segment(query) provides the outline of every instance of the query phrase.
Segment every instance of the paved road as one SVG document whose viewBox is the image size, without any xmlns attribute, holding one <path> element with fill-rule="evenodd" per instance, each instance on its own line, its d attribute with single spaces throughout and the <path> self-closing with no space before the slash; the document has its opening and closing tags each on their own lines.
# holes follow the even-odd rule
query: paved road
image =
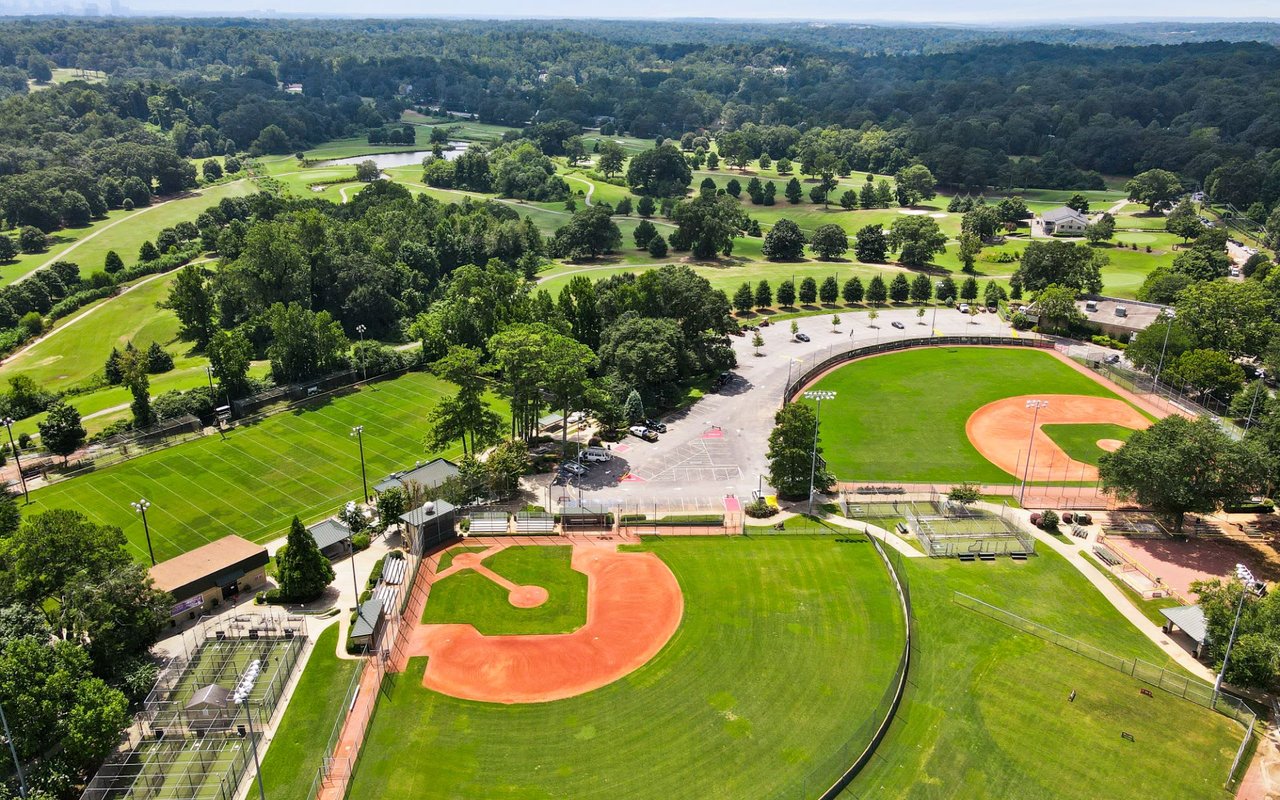
<svg viewBox="0 0 1280 800">
<path fill-rule="evenodd" d="M 792 341 L 788 321 L 761 329 L 764 342 L 760 356 L 754 355 L 750 334 L 732 339 L 739 360 L 731 381 L 720 393 L 708 395 L 685 411 L 663 418 L 669 429 L 653 444 L 631 436 L 613 445 L 613 461 L 593 467 L 578 486 L 543 488 L 552 504 L 562 497 L 581 498 L 585 501 L 634 505 L 638 511 L 646 507 L 683 507 L 687 513 L 723 511 L 726 494 L 749 499 L 753 491 L 765 486 L 767 439 L 790 372 L 798 374 L 833 353 L 854 345 L 929 335 L 930 325 L 921 325 L 914 309 L 883 310 L 871 328 L 865 312 L 842 312 L 840 329 L 833 332 L 829 315 L 800 319 L 800 329 L 812 337 L 809 343 Z M 975 334 L 1006 335 L 1011 331 L 996 315 L 980 314 L 972 321 L 954 309 L 940 308 L 936 314 L 936 331 L 943 335 Z M 895 321 L 903 324 L 901 329 L 892 326 Z M 923 319 L 933 321 L 932 311 Z"/>
</svg>

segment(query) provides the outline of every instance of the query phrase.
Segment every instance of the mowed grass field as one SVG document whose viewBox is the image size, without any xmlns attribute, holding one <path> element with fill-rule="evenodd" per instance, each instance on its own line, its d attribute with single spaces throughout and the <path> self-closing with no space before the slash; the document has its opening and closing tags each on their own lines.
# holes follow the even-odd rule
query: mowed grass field
<svg viewBox="0 0 1280 800">
<path fill-rule="evenodd" d="M 836 370 L 820 380 L 815 388 L 837 391 L 836 398 L 823 404 L 821 426 L 822 445 L 830 470 L 842 481 L 872 481 L 1009 483 L 1016 479 L 985 459 L 969 441 L 964 427 L 971 414 L 983 405 L 1005 397 L 1040 394 L 1068 394 L 1115 397 L 1109 390 L 1046 353 L 1030 349 L 960 347 L 919 349 L 863 359 Z"/>
<path fill-rule="evenodd" d="M 506 705 L 463 701 L 426 690 L 421 684 L 425 659 L 412 660 L 408 671 L 389 680 L 368 734 L 349 793 L 352 800 L 424 800 L 428 798 L 713 798 L 814 797 L 838 775 L 851 756 L 843 747 L 875 707 L 894 672 L 903 642 L 903 618 L 888 576 L 870 543 L 788 536 L 760 538 L 686 537 L 647 541 L 639 548 L 656 553 L 673 570 L 685 597 L 684 618 L 672 640 L 653 660 L 626 678 L 585 695 L 549 703 Z"/>
<path fill-rule="evenodd" d="M 376 383 L 348 394 L 327 398 L 231 431 L 224 440 L 213 434 L 34 491 L 28 514 L 57 507 L 78 510 L 97 522 L 122 527 L 138 560 L 147 559 L 143 527 L 129 503 L 145 496 L 151 503 L 148 519 L 157 560 L 167 559 L 230 533 L 262 543 L 284 533 L 293 515 L 309 522 L 337 511 L 344 502 L 361 496 L 360 457 L 351 427 L 364 425 L 364 448 L 370 485 L 385 475 L 436 455 L 455 457 L 461 448 L 433 454 L 425 452 L 422 442 L 434 406 L 453 391 L 451 386 L 426 373 L 411 373 L 398 379 Z"/>
<path fill-rule="evenodd" d="M 344 710 L 344 693 L 361 662 L 356 660 L 339 658 L 336 653 L 340 625 L 332 623 L 318 637 L 293 694 L 293 698 L 279 724 L 262 763 L 263 786 L 268 796 L 274 800 L 313 800 L 310 793 L 317 768 L 326 754 L 325 750 L 336 721 Z"/>
<path fill-rule="evenodd" d="M 1134 429 L 1119 425 L 1108 424 L 1061 424 L 1043 425 L 1042 430 L 1074 460 L 1097 466 L 1100 457 L 1106 452 L 1096 444 L 1099 440 L 1108 439 L 1127 441 Z"/>
<path fill-rule="evenodd" d="M 884 800 L 1077 800 L 1164 797 L 1186 800 L 1225 800 L 1235 795 L 1222 789 L 1244 729 L 1227 718 L 952 602 L 954 591 L 966 593 L 1122 657 L 1166 665 L 1164 654 L 1120 615 L 1073 567 L 1045 547 L 1039 556 L 1022 565 L 1005 559 L 977 565 L 938 559 L 908 559 L 917 642 L 909 687 L 893 724 L 867 768 L 852 783 L 844 797 Z M 1122 739 L 1121 732 L 1133 734 L 1134 742 Z M 1140 693 L 1151 687 L 1152 698 Z"/>
<path fill-rule="evenodd" d="M 472 569 L 464 569 L 433 584 L 422 618 L 423 623 L 470 623 L 484 636 L 569 633 L 585 625 L 588 581 L 586 575 L 571 568 L 572 548 L 567 546 L 535 546 L 506 548 L 488 557 L 482 562 L 484 566 L 517 585 L 536 585 L 548 590 L 548 600 L 536 608 L 516 608 L 510 604 L 508 590 Z"/>
</svg>

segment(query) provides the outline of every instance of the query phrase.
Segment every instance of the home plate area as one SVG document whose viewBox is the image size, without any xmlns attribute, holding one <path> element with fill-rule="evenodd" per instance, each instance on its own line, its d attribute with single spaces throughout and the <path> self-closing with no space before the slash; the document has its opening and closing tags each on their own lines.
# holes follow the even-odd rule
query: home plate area
<svg viewBox="0 0 1280 800">
<path fill-rule="evenodd" d="M 722 438 L 700 438 L 679 446 L 661 464 L 648 468 L 633 469 L 632 473 L 647 482 L 680 483 L 703 481 L 729 481 L 741 476 L 741 469 L 733 459 L 731 447 Z"/>
</svg>

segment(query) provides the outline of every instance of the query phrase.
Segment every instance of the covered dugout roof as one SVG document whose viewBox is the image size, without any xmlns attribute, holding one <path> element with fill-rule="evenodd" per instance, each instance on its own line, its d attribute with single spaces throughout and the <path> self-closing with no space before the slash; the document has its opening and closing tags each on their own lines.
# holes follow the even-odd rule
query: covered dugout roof
<svg viewBox="0 0 1280 800">
<path fill-rule="evenodd" d="M 426 503 L 401 515 L 400 519 L 410 525 L 415 526 L 421 526 L 430 521 L 455 510 L 455 506 L 443 500 L 438 499 Z"/>
<path fill-rule="evenodd" d="M 1200 605 L 1191 605 L 1160 609 L 1161 613 L 1175 626 L 1179 628 L 1198 644 L 1203 644 L 1207 639 L 1207 626 L 1204 613 Z"/>
<path fill-rule="evenodd" d="M 352 533 L 349 527 L 340 521 L 332 518 L 324 520 L 309 527 L 308 531 L 316 542 L 318 549 L 323 550 L 350 538 Z"/>
<path fill-rule="evenodd" d="M 350 634 L 352 638 L 367 637 L 371 636 L 377 627 L 383 614 L 383 601 L 379 596 L 374 596 L 359 607 L 357 618 L 353 624 Z"/>
<path fill-rule="evenodd" d="M 415 483 L 425 488 L 434 488 L 440 485 L 447 479 L 457 475 L 459 471 L 456 465 L 447 459 L 439 458 L 419 465 L 410 470 L 394 473 L 386 477 L 374 486 L 374 492 L 381 493 L 393 487 L 405 488 L 409 483 Z"/>
<path fill-rule="evenodd" d="M 169 592 L 178 601 L 185 600 L 211 588 L 224 585 L 268 563 L 269 559 L 266 548 L 236 535 L 229 535 L 151 567 L 150 574 L 158 590 Z"/>
</svg>

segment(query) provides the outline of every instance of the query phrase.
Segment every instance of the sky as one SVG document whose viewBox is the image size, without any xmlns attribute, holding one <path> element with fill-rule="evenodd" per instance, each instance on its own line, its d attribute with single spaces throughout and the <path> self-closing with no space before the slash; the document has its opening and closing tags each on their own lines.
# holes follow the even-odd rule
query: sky
<svg viewBox="0 0 1280 800">
<path fill-rule="evenodd" d="M 850 21 L 963 23 L 990 26 L 1016 25 L 1041 22 L 1166 20 L 1171 19 L 1206 20 L 1274 19 L 1280 17 L 1280 4 L 1275 0 L 1224 0 L 1208 5 L 1199 0 L 1074 0 L 1069 3 L 1028 2 L 1024 0 L 907 0 L 889 3 L 854 0 L 702 0 L 694 5 L 685 0 L 649 0 L 636 4 L 613 3 L 588 6 L 577 0 L 469 0 L 465 4 L 403 0 L 386 0 L 367 6 L 354 5 L 348 0 L 219 0 L 201 8 L 205 4 L 185 5 L 173 0 L 122 0 L 133 13 L 166 12 L 230 15 L 267 11 L 278 14 L 398 17 L 408 16 L 503 17 L 705 18 L 778 20 L 783 19 Z"/>
</svg>

